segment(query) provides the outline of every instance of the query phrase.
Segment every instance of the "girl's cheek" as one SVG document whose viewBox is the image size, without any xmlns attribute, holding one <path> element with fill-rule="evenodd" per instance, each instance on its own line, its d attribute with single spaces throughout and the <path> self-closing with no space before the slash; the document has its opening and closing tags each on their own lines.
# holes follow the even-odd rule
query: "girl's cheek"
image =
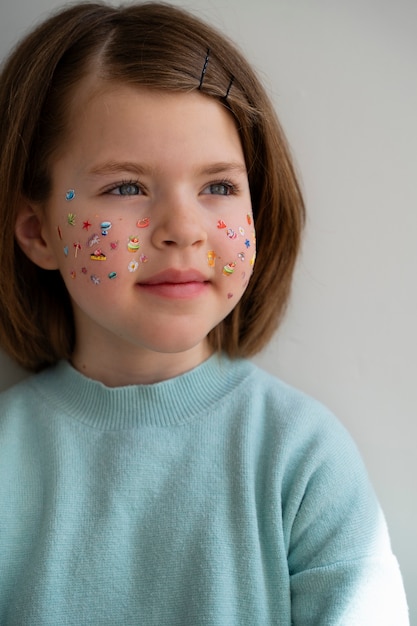
<svg viewBox="0 0 417 626">
<path fill-rule="evenodd" d="M 66 216 L 66 222 L 57 226 L 57 235 L 61 248 L 60 252 L 64 258 L 63 270 L 68 278 L 73 280 L 82 279 L 89 282 L 94 288 L 108 281 L 115 281 L 135 272 L 144 264 L 148 263 L 148 257 L 145 252 L 146 246 L 146 229 L 150 223 L 149 218 L 143 218 L 130 228 L 125 225 L 121 219 L 115 222 L 97 215 L 87 219 L 83 218 L 78 218 L 76 213 L 69 212 Z"/>
<path fill-rule="evenodd" d="M 216 225 L 216 249 L 208 250 L 207 257 L 208 265 L 224 280 L 224 284 L 229 300 L 237 295 L 241 296 L 247 285 L 252 274 L 256 256 L 256 238 L 252 214 L 247 214 L 243 220 L 227 222 L 219 218 Z"/>
</svg>

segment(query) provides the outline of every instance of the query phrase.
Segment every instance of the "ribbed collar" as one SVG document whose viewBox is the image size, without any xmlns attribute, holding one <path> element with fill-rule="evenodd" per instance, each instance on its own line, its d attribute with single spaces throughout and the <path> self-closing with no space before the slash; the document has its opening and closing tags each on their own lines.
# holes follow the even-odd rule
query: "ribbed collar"
<svg viewBox="0 0 417 626">
<path fill-rule="evenodd" d="M 134 428 L 141 426 L 165 427 L 185 423 L 207 412 L 216 410 L 228 395 L 250 375 L 253 367 L 250 362 L 243 360 L 231 360 L 224 356 L 214 355 L 195 369 L 173 379 L 150 385 L 133 385 L 111 388 L 84 376 L 66 362 L 61 362 L 56 366 L 43 372 L 32 379 L 39 392 L 45 396 L 46 405 L 50 407 L 55 406 L 59 415 L 67 415 L 91 427 L 104 430 L 114 430 Z"/>
</svg>

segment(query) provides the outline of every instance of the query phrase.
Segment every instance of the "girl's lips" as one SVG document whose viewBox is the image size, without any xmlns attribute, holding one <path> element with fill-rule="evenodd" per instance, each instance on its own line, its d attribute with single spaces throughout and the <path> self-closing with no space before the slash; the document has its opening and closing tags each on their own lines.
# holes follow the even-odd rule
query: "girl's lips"
<svg viewBox="0 0 417 626">
<path fill-rule="evenodd" d="M 139 283 L 138 286 L 143 292 L 157 296 L 174 299 L 189 299 L 197 297 L 203 294 L 208 288 L 209 282 L 203 274 L 196 270 L 187 270 L 185 271 L 173 269 L 168 269 L 153 276 Z"/>
</svg>

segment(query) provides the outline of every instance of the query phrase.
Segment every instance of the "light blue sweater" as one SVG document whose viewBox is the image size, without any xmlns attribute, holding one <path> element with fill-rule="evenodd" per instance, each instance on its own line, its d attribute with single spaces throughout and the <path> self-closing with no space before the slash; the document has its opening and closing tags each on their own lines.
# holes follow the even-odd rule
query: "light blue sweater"
<svg viewBox="0 0 417 626">
<path fill-rule="evenodd" d="M 111 389 L 84 377 L 65 363 L 31 378 L 0 396 L 0 624 L 4 626 L 118 625 L 129 626 L 246 626 L 291 625 L 402 626 L 409 624 L 400 573 L 391 551 L 384 519 L 356 449 L 343 427 L 319 404 L 273 378 L 246 361 L 233 361 L 215 356 L 191 372 L 160 384 Z"/>
</svg>

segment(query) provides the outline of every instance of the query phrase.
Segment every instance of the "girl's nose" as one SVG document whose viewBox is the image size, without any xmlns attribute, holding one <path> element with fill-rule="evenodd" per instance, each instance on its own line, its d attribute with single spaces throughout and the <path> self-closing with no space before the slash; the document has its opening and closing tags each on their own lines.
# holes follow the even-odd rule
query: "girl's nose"
<svg viewBox="0 0 417 626">
<path fill-rule="evenodd" d="M 204 224 L 203 213 L 203 209 L 193 202 L 181 199 L 173 201 L 165 201 L 163 207 L 156 209 L 155 224 L 152 235 L 153 244 L 158 248 L 162 248 L 170 246 L 176 246 L 180 248 L 185 248 L 191 246 L 198 246 L 204 243 L 207 239 L 207 234 Z"/>
</svg>

